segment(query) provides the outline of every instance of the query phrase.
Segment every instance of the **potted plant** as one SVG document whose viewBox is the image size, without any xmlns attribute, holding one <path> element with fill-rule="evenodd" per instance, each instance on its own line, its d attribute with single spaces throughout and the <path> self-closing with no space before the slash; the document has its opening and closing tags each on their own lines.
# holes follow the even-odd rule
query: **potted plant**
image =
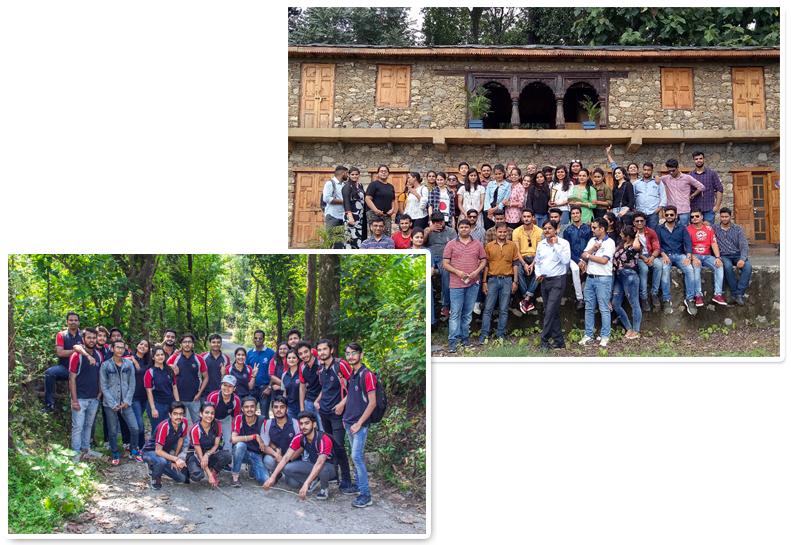
<svg viewBox="0 0 791 545">
<path fill-rule="evenodd" d="M 589 120 L 582 123 L 584 129 L 596 129 L 596 121 L 602 110 L 600 100 L 594 103 L 590 96 L 585 95 L 585 99 L 579 102 L 579 103 L 585 111 Z"/>
<path fill-rule="evenodd" d="M 482 86 L 472 92 L 462 85 L 461 89 L 467 94 L 466 102 L 458 106 L 469 111 L 468 128 L 483 129 L 483 122 L 482 118 L 491 112 L 491 99 L 488 98 L 489 91 Z"/>
</svg>

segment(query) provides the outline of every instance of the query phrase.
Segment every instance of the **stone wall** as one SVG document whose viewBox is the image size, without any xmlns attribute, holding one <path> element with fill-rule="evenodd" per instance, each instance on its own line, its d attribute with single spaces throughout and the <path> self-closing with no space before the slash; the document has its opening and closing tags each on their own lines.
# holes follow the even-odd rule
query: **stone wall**
<svg viewBox="0 0 791 545">
<path fill-rule="evenodd" d="M 528 163 L 557 165 L 569 163 L 570 158 L 580 158 L 585 166 L 590 169 L 599 166 L 608 170 L 605 147 L 532 145 L 526 146 L 496 146 L 494 152 L 491 146 L 449 145 L 447 154 L 438 153 L 432 144 L 394 144 L 392 155 L 385 144 L 345 144 L 343 153 L 336 143 L 296 143 L 294 151 L 289 152 L 289 217 L 292 211 L 294 199 L 294 178 L 293 169 L 301 167 L 330 167 L 341 164 L 348 167 L 355 166 L 361 169 L 361 182 L 367 184 L 370 180 L 367 169 L 376 167 L 383 162 L 393 168 L 404 168 L 424 174 L 429 170 L 438 171 L 455 167 L 464 160 L 476 168 L 485 162 L 491 164 L 514 162 L 523 170 Z M 733 208 L 733 179 L 730 169 L 737 167 L 772 167 L 779 172 L 780 156 L 778 152 L 772 152 L 768 143 L 734 144 L 730 150 L 723 144 L 708 144 L 696 146 L 686 146 L 682 154 L 678 144 L 643 145 L 636 154 L 626 154 L 624 146 L 614 146 L 612 153 L 615 160 L 621 166 L 633 161 L 641 165 L 648 160 L 658 169 L 670 157 L 678 158 L 681 168 L 694 168 L 691 154 L 699 148 L 705 153 L 707 166 L 718 173 L 724 186 L 723 205 Z"/>
<path fill-rule="evenodd" d="M 635 62 L 621 63 L 585 60 L 561 61 L 467 61 L 408 59 L 402 61 L 412 66 L 410 108 L 375 108 L 377 65 L 375 60 L 328 59 L 310 59 L 310 62 L 336 62 L 336 71 L 334 128 L 464 128 L 467 113 L 457 106 L 464 101 L 464 94 L 459 88 L 465 84 L 465 76 L 443 76 L 435 74 L 437 70 L 504 71 L 510 72 L 541 71 L 554 74 L 566 71 L 628 71 L 628 78 L 611 78 L 608 100 L 608 129 L 733 129 L 733 93 L 731 81 L 731 67 L 738 66 L 764 66 L 767 129 L 779 130 L 780 110 L 780 64 L 763 61 L 754 63 L 672 62 L 660 63 L 664 67 L 693 67 L 695 110 L 663 110 L 661 106 L 661 88 L 660 65 Z M 289 59 L 289 128 L 298 127 L 300 59 Z M 397 58 L 386 58 L 388 63 L 403 62 Z"/>
</svg>

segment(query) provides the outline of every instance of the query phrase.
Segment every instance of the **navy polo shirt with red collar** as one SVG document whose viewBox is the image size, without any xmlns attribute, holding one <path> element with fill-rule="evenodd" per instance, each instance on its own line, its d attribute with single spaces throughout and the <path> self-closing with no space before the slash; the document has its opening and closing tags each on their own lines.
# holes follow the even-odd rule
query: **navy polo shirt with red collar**
<svg viewBox="0 0 791 545">
<path fill-rule="evenodd" d="M 201 354 L 201 356 L 206 364 L 208 375 L 208 383 L 203 392 L 213 392 L 220 389 L 220 386 L 222 378 L 222 368 L 231 364 L 229 356 L 220 352 L 219 357 L 214 357 L 211 351 Z"/>
<path fill-rule="evenodd" d="M 231 400 L 226 403 L 222 396 L 222 392 L 218 390 L 210 393 L 207 397 L 207 402 L 213 404 L 215 407 L 215 420 L 222 420 L 230 415 L 235 418 L 236 416 L 240 415 L 241 404 L 240 399 L 236 394 L 232 394 Z"/>
<path fill-rule="evenodd" d="M 92 366 L 88 358 L 78 353 L 73 353 L 69 359 L 69 373 L 76 373 L 76 391 L 77 399 L 92 399 L 98 397 L 100 389 L 100 369 L 103 362 L 103 358 L 97 350 L 93 349 L 92 356 L 97 362 Z M 85 351 L 90 351 L 87 347 Z"/>
<path fill-rule="evenodd" d="M 351 369 L 348 363 L 344 360 L 333 358 L 331 365 L 327 368 L 322 361 L 319 371 L 319 377 L 321 384 L 321 390 L 320 411 L 326 415 L 334 414 L 334 407 L 340 403 L 347 396 L 347 382 L 351 375 Z"/>
<path fill-rule="evenodd" d="M 299 399 L 300 383 L 299 370 L 292 375 L 288 369 L 283 374 L 281 379 L 282 383 L 281 385 L 283 394 L 286 398 L 289 407 L 299 408 Z"/>
<path fill-rule="evenodd" d="M 189 357 L 184 356 L 181 352 L 176 352 L 167 361 L 167 365 L 176 365 L 179 370 L 178 378 L 179 394 L 181 399 L 191 402 L 197 394 L 200 388 L 201 378 L 201 374 L 207 371 L 205 362 L 201 356 L 193 352 Z"/>
<path fill-rule="evenodd" d="M 252 367 L 248 365 L 244 365 L 242 371 L 238 370 L 235 364 L 226 366 L 226 375 L 233 376 L 236 380 L 236 392 L 240 397 L 244 397 L 250 394 L 249 382 L 252 372 Z"/>
<path fill-rule="evenodd" d="M 145 377 L 147 369 L 142 359 L 137 357 L 137 355 L 132 355 L 131 357 L 137 366 L 135 372 L 135 389 L 133 397 L 133 401 L 140 402 L 144 408 L 147 401 L 147 395 L 145 385 Z"/>
<path fill-rule="evenodd" d="M 161 445 L 164 452 L 171 453 L 175 449 L 180 439 L 187 437 L 187 429 L 186 420 L 182 421 L 178 428 L 174 428 L 170 419 L 169 417 L 158 425 L 155 432 L 146 442 L 140 452 L 156 451 L 156 444 Z"/>
<path fill-rule="evenodd" d="M 194 447 L 199 445 L 204 454 L 212 448 L 213 448 L 217 437 L 222 437 L 222 433 L 221 424 L 215 420 L 217 427 L 217 434 L 214 433 L 214 422 L 210 427 L 207 433 L 203 428 L 200 422 L 194 424 L 190 427 L 189 432 L 190 445 L 187 453 L 194 453 Z"/>
<path fill-rule="evenodd" d="M 322 391 L 322 387 L 319 377 L 319 371 L 321 364 L 318 358 L 314 356 L 313 359 L 314 363 L 311 367 L 306 363 L 301 363 L 299 368 L 300 378 L 300 383 L 304 383 L 306 386 L 305 403 L 313 403 Z"/>
<path fill-rule="evenodd" d="M 282 455 L 286 452 L 290 446 L 294 438 L 301 434 L 298 421 L 291 417 L 287 417 L 286 423 L 281 427 L 277 424 L 277 420 L 273 417 L 266 421 L 263 426 L 261 431 L 262 439 L 265 445 L 279 448 Z"/>
<path fill-rule="evenodd" d="M 275 358 L 270 360 L 268 371 L 270 377 L 273 376 L 280 378 L 283 373 L 286 369 L 286 363 Z"/>
<path fill-rule="evenodd" d="M 71 350 L 76 345 L 82 345 L 83 342 L 81 334 L 79 330 L 73 335 L 67 330 L 56 333 L 56 345 L 61 347 L 65 350 Z M 63 365 L 68 367 L 70 363 L 70 356 L 65 357 L 58 357 L 58 364 Z"/>
<path fill-rule="evenodd" d="M 261 415 L 255 415 L 255 422 L 251 425 L 248 424 L 245 415 L 237 415 L 234 420 L 232 431 L 234 431 L 241 436 L 248 436 L 257 435 L 261 436 L 263 441 L 262 426 L 267 419 Z M 247 450 L 255 453 L 262 454 L 260 447 L 257 440 L 255 439 L 246 442 Z"/>
<path fill-rule="evenodd" d="M 368 394 L 376 389 L 377 380 L 374 374 L 362 363 L 360 368 L 357 372 L 353 372 L 348 384 L 348 398 L 345 407 L 344 422 L 353 425 L 359 421 L 367 408 L 369 403 Z M 363 427 L 369 423 L 370 418 L 361 424 Z"/>
<path fill-rule="evenodd" d="M 165 369 L 161 369 L 154 365 L 147 370 L 144 376 L 144 388 L 152 388 L 152 396 L 155 403 L 165 404 L 169 404 L 176 400 L 173 392 L 173 386 L 177 384 L 177 379 L 174 375 L 172 379 Z"/>
<path fill-rule="evenodd" d="M 329 462 L 333 462 L 334 452 L 332 441 L 328 436 L 319 430 L 315 430 L 314 433 L 313 441 L 309 441 L 305 435 L 301 434 L 293 439 L 289 447 L 295 451 L 301 447 L 307 452 L 310 462 L 315 464 L 318 459 L 319 455 L 323 455 L 327 456 Z"/>
</svg>

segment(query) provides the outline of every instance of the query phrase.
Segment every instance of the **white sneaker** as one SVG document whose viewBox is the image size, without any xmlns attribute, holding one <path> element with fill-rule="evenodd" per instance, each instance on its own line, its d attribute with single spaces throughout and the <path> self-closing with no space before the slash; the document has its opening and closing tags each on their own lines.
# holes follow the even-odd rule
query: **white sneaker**
<svg viewBox="0 0 791 545">
<path fill-rule="evenodd" d="M 473 313 L 480 315 L 482 311 L 482 306 L 480 302 L 476 302 L 474 305 Z"/>
<path fill-rule="evenodd" d="M 610 338 L 602 338 L 599 344 L 601 348 L 602 347 L 606 347 L 608 345 L 609 339 Z"/>
<path fill-rule="evenodd" d="M 580 345 L 586 345 L 592 341 L 594 339 L 593 338 L 586 335 L 584 335 L 582 339 L 579 342 Z"/>
</svg>

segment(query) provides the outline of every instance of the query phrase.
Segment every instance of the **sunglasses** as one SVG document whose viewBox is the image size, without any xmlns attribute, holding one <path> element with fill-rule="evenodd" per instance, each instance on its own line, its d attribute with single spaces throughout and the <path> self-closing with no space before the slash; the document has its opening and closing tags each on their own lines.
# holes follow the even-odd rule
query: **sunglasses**
<svg viewBox="0 0 791 545">
<path fill-rule="evenodd" d="M 694 219 L 702 217 L 702 216 L 698 214 L 696 214 L 689 216 L 693 219 Z"/>
<path fill-rule="evenodd" d="M 635 219 L 634 218 L 633 223 L 645 223 L 645 220 L 641 219 Z"/>
<path fill-rule="evenodd" d="M 671 213 L 667 214 L 665 214 L 663 215 L 667 218 L 671 218 L 675 217 L 675 214 Z"/>
<path fill-rule="evenodd" d="M 446 180 L 451 181 L 457 181 L 457 178 L 454 177 L 450 177 Z"/>
<path fill-rule="evenodd" d="M 668 169 L 668 173 L 672 174 L 672 173 L 676 172 L 677 169 Z"/>
</svg>

